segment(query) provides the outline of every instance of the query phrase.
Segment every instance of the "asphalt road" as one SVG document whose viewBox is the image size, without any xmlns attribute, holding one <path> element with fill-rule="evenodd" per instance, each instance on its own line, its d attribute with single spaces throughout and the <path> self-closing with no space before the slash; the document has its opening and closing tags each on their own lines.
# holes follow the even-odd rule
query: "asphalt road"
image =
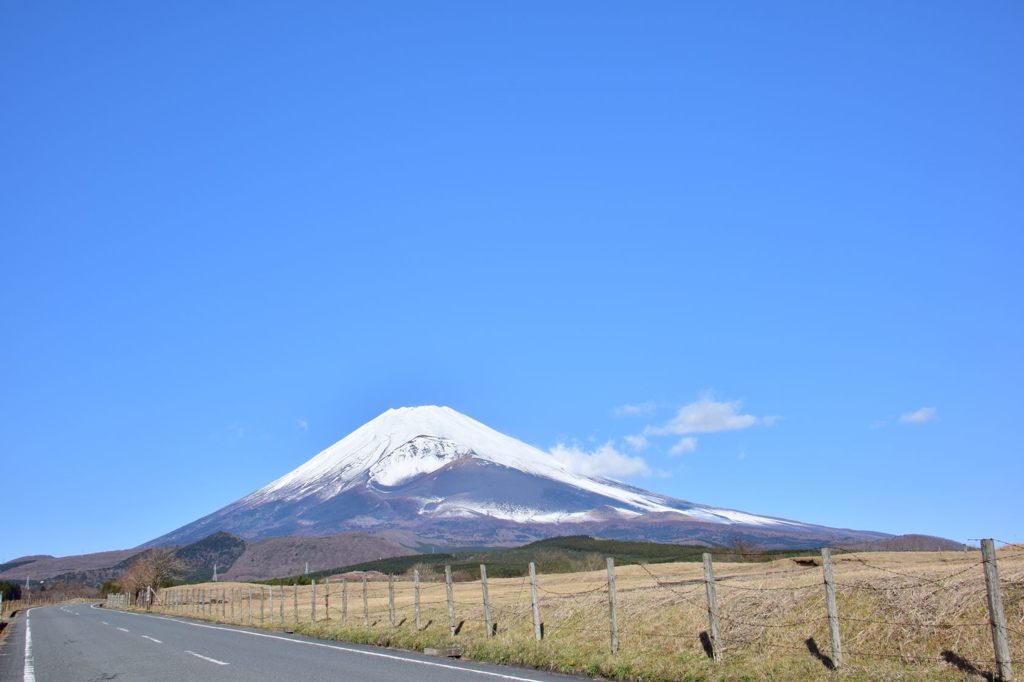
<svg viewBox="0 0 1024 682">
<path fill-rule="evenodd" d="M 467 663 L 387 649 L 310 639 L 297 636 L 153 615 L 120 612 L 83 604 L 35 608 L 18 618 L 0 650 L 0 680 L 15 682 L 96 682 L 104 680 L 135 680 L 180 682 L 285 680 L 383 682 L 413 680 L 421 682 L 566 682 L 577 678 L 500 666 Z"/>
</svg>

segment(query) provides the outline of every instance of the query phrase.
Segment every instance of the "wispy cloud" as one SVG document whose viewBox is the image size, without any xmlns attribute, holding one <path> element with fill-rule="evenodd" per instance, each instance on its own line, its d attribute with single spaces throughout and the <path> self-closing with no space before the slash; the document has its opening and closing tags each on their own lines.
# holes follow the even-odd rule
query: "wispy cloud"
<svg viewBox="0 0 1024 682">
<path fill-rule="evenodd" d="M 651 402 L 646 402 L 642 403 L 621 405 L 613 409 L 613 414 L 618 417 L 643 416 L 651 414 L 655 411 L 656 407 L 655 403 Z"/>
<path fill-rule="evenodd" d="M 746 429 L 759 424 L 771 426 L 778 421 L 779 417 L 761 417 L 741 413 L 741 402 L 737 401 L 730 402 L 718 401 L 710 397 L 704 397 L 699 400 L 682 407 L 672 420 L 661 426 L 648 428 L 644 433 L 656 435 L 680 435 L 729 431 Z"/>
<path fill-rule="evenodd" d="M 628 435 L 622 438 L 630 448 L 636 450 L 642 450 L 648 447 L 650 443 L 645 435 L 641 434 L 635 435 Z"/>
<path fill-rule="evenodd" d="M 305 432 L 309 432 L 309 426 L 308 421 L 302 418 L 298 418 L 296 421 L 296 427 Z"/>
<path fill-rule="evenodd" d="M 616 449 L 613 442 L 609 441 L 589 452 L 576 445 L 558 444 L 551 448 L 550 454 L 573 472 L 589 476 L 616 478 L 651 475 L 651 470 L 642 458 L 624 454 Z"/>
<path fill-rule="evenodd" d="M 923 407 L 915 411 L 901 415 L 898 421 L 902 424 L 925 424 L 937 418 L 937 409 L 934 407 Z"/>
<path fill-rule="evenodd" d="M 669 454 L 677 456 L 694 452 L 697 448 L 698 442 L 696 438 L 692 437 L 684 437 L 675 445 L 669 450 Z"/>
</svg>

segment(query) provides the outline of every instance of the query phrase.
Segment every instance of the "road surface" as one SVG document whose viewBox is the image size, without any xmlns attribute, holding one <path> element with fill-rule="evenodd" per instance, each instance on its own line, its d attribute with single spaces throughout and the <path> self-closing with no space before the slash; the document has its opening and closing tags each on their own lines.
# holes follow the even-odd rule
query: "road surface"
<svg viewBox="0 0 1024 682">
<path fill-rule="evenodd" d="M 114 611 L 86 603 L 35 608 L 18 616 L 0 651 L 0 680 L 14 682 L 86 682 L 138 680 L 178 682 L 286 680 L 376 682 L 567 682 L 578 678 L 494 665 L 469 663 L 394 650 L 313 639 L 297 636 L 155 615 Z"/>
</svg>

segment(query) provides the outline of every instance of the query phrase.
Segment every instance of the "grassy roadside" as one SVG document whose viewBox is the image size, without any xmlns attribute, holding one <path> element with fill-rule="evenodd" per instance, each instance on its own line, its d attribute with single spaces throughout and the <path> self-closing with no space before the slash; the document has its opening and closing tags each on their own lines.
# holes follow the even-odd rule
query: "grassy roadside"
<svg viewBox="0 0 1024 682">
<path fill-rule="evenodd" d="M 421 584 L 422 630 L 413 626 L 414 589 L 405 576 L 395 580 L 395 625 L 390 624 L 387 580 L 368 582 L 364 625 L 361 581 L 317 585 L 317 622 L 312 622 L 312 587 L 275 587 L 272 602 L 268 586 L 225 582 L 165 591 L 182 597 L 200 596 L 200 604 L 170 612 L 271 629 L 286 629 L 317 638 L 413 650 L 457 644 L 466 658 L 627 681 L 662 682 L 685 680 L 941 680 L 982 679 L 993 670 L 983 574 L 977 556 L 961 552 L 903 552 L 837 555 L 834 564 L 846 661 L 838 671 L 827 667 L 830 647 L 819 565 L 789 558 L 762 563 L 716 562 L 716 582 L 722 622 L 722 663 L 712 662 L 699 639 L 708 626 L 701 565 L 686 563 L 622 566 L 617 572 L 621 648 L 616 656 L 609 653 L 607 577 L 603 570 L 540 576 L 540 608 L 546 632 L 542 642 L 533 639 L 529 586 L 525 578 L 491 579 L 490 594 L 498 636 L 486 638 L 481 611 L 480 582 L 455 583 L 454 592 L 459 635 L 450 636 L 444 586 L 437 582 Z M 1020 657 L 1024 651 L 1024 547 L 1001 551 L 1000 566 L 1012 653 Z M 347 598 L 347 626 L 341 626 L 341 605 Z"/>
</svg>

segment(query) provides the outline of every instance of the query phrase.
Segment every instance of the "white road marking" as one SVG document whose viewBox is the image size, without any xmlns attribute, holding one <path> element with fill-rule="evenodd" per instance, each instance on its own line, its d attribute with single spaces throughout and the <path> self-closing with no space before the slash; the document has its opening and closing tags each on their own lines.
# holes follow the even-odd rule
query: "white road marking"
<svg viewBox="0 0 1024 682">
<path fill-rule="evenodd" d="M 193 652 L 189 650 L 186 650 L 185 653 L 210 662 L 220 665 L 229 665 L 229 663 L 212 658 Z"/>
<path fill-rule="evenodd" d="M 128 633 L 130 630 L 120 627 L 115 628 L 120 631 Z"/>
<path fill-rule="evenodd" d="M 102 624 L 106 626 L 109 626 L 109 623 L 105 621 L 101 621 Z"/>
<path fill-rule="evenodd" d="M 272 639 L 290 643 L 318 647 L 371 657 L 387 659 L 413 664 L 456 671 L 518 682 L 543 682 L 542 680 L 500 673 L 405 657 L 393 654 L 355 649 L 349 647 L 329 644 L 321 642 L 293 639 L 270 634 L 237 629 L 233 628 L 195 623 L 164 616 L 130 612 L 125 611 L 126 615 L 155 618 L 199 628 L 219 630 L 257 637 Z"/>
<path fill-rule="evenodd" d="M 162 644 L 162 641 L 147 635 L 141 635 L 141 637 L 149 640 L 158 644 Z"/>
<path fill-rule="evenodd" d="M 26 623 L 23 682 L 35 682 L 34 661 L 32 650 L 32 645 L 30 620 L 31 608 L 26 613 Z"/>
</svg>

